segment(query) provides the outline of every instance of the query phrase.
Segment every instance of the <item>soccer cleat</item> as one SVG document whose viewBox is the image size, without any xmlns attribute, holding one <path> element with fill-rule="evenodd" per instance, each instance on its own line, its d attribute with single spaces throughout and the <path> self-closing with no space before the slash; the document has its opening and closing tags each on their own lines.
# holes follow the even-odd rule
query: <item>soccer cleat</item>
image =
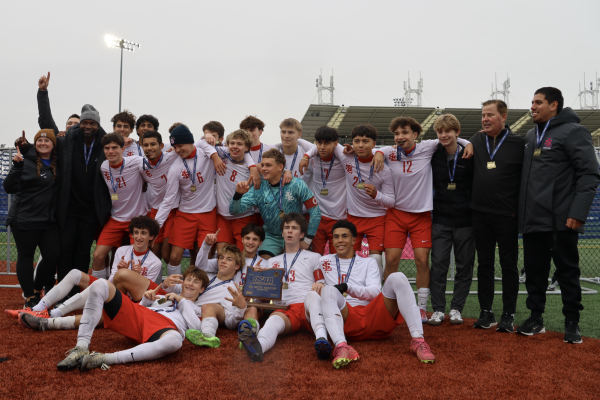
<svg viewBox="0 0 600 400">
<path fill-rule="evenodd" d="M 428 320 L 426 315 L 426 311 L 424 309 L 420 309 L 420 312 L 423 325 L 424 324 L 428 322 Z"/>
<path fill-rule="evenodd" d="M 29 308 L 25 309 L 15 310 L 5 310 L 5 313 L 14 317 L 17 318 L 20 313 L 30 314 L 38 317 L 45 318 L 50 318 L 49 314 L 47 310 L 39 311 L 34 311 Z"/>
<path fill-rule="evenodd" d="M 536 334 L 540 334 L 546 332 L 544 327 L 542 318 L 536 319 L 538 318 L 529 317 L 524 323 L 517 328 L 516 332 L 521 335 L 532 336 Z"/>
<path fill-rule="evenodd" d="M 243 346 L 246 351 L 252 362 L 262 362 L 264 354 L 263 355 L 262 347 L 256 335 L 253 330 L 251 322 L 247 320 L 242 320 L 238 326 L 238 338 L 240 342 Z"/>
<path fill-rule="evenodd" d="M 423 338 L 412 338 L 410 345 L 410 351 L 416 355 L 419 361 L 423 363 L 432 363 L 435 361 L 435 357 L 431 351 L 428 345 Z"/>
<path fill-rule="evenodd" d="M 450 313 L 450 321 L 448 321 L 452 324 L 458 325 L 463 324 L 464 321 L 463 320 L 461 314 L 461 312 L 457 310 L 451 310 Z"/>
<path fill-rule="evenodd" d="M 186 338 L 193 344 L 197 346 L 201 346 L 205 347 L 216 348 L 220 346 L 221 342 L 219 338 L 215 336 L 211 337 L 207 337 L 200 331 L 192 329 L 188 329 L 185 334 Z"/>
<path fill-rule="evenodd" d="M 81 360 L 79 366 L 80 371 L 83 372 L 93 369 L 97 368 L 101 368 L 103 370 L 107 370 L 111 368 L 103 362 L 103 353 L 92 352 L 92 353 L 84 356 Z"/>
<path fill-rule="evenodd" d="M 565 343 L 578 344 L 582 343 L 582 340 L 579 327 L 577 323 L 573 322 L 570 322 L 565 325 L 565 330 L 564 341 Z"/>
<path fill-rule="evenodd" d="M 48 330 L 48 317 L 39 317 L 28 313 L 20 312 L 18 316 L 19 323 L 23 326 L 30 329 L 38 331 L 43 331 Z"/>
<path fill-rule="evenodd" d="M 427 322 L 429 325 L 434 326 L 439 326 L 444 321 L 445 317 L 444 313 L 439 311 L 435 311 L 432 315 Z"/>
<path fill-rule="evenodd" d="M 90 354 L 88 349 L 85 349 L 78 346 L 66 352 L 67 357 L 63 360 L 57 364 L 57 368 L 64 371 L 71 370 L 78 367 L 83 357 Z"/>
<path fill-rule="evenodd" d="M 519 278 L 519 283 L 526 283 L 526 274 L 524 271 L 521 276 Z"/>
<path fill-rule="evenodd" d="M 481 311 L 479 319 L 475 322 L 473 326 L 474 328 L 483 329 L 488 329 L 492 327 L 497 325 L 497 322 L 492 311 Z"/>
<path fill-rule="evenodd" d="M 330 357 L 332 352 L 332 348 L 330 344 L 326 338 L 321 337 L 316 340 L 314 346 L 317 353 L 317 356 L 319 360 L 328 360 Z"/>
<path fill-rule="evenodd" d="M 332 365 L 337 369 L 347 365 L 353 361 L 359 360 L 359 355 L 355 349 L 347 344 L 348 343 L 343 342 L 336 346 L 334 350 L 333 355 L 334 359 Z"/>
<path fill-rule="evenodd" d="M 508 313 L 503 313 L 500 322 L 496 328 L 496 331 L 501 332 L 509 333 L 513 333 L 514 331 L 514 316 Z"/>
<path fill-rule="evenodd" d="M 548 286 L 547 291 L 555 291 L 557 290 L 558 282 L 556 281 L 551 281 L 551 284 Z"/>
<path fill-rule="evenodd" d="M 24 311 L 25 310 L 30 310 L 30 308 L 25 308 L 27 309 L 21 309 L 13 310 L 5 309 L 4 312 L 10 316 L 16 318 L 18 318 L 18 314 Z"/>
</svg>

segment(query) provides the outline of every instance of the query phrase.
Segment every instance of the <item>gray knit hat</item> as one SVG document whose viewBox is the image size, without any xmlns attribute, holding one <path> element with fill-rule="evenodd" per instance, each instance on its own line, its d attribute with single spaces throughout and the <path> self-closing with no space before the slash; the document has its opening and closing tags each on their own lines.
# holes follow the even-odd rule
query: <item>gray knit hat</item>
<svg viewBox="0 0 600 400">
<path fill-rule="evenodd" d="M 87 104 L 82 107 L 82 109 L 80 117 L 80 121 L 87 120 L 92 120 L 96 122 L 100 125 L 100 119 L 99 112 L 91 105 Z"/>
</svg>

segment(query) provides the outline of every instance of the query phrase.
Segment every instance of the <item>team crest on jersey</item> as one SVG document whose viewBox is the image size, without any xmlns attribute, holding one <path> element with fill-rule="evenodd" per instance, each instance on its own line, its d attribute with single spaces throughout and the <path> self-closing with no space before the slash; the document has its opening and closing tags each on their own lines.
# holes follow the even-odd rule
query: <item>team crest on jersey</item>
<svg viewBox="0 0 600 400">
<path fill-rule="evenodd" d="M 389 160 L 392 161 L 397 161 L 397 154 L 395 152 L 391 152 L 389 156 Z"/>
<path fill-rule="evenodd" d="M 552 147 L 552 138 L 549 138 L 545 141 L 543 149 L 544 148 L 545 149 L 551 149 Z"/>
<path fill-rule="evenodd" d="M 286 192 L 285 196 L 286 200 L 290 201 L 294 201 L 295 200 L 293 195 L 289 192 Z"/>
<path fill-rule="evenodd" d="M 186 171 L 188 170 L 183 169 L 181 170 L 182 176 L 183 178 L 188 179 L 190 178 L 190 176 L 188 172 Z"/>
<path fill-rule="evenodd" d="M 346 164 L 345 168 L 348 173 L 351 174 L 352 174 L 353 168 L 351 164 Z"/>
<path fill-rule="evenodd" d="M 280 262 L 274 262 L 273 264 L 273 268 L 280 268 L 281 266 Z"/>
<path fill-rule="evenodd" d="M 324 260 L 323 263 L 323 270 L 327 272 L 332 271 L 331 265 L 331 261 L 329 260 Z"/>
</svg>

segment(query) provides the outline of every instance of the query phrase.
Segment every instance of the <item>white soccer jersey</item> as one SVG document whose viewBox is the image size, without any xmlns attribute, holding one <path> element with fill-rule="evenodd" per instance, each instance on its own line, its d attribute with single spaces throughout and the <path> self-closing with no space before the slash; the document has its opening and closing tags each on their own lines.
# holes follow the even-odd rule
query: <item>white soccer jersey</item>
<svg viewBox="0 0 600 400">
<path fill-rule="evenodd" d="M 111 217 L 116 220 L 122 222 L 130 221 L 134 217 L 147 214 L 148 210 L 145 197 L 142 191 L 143 177 L 143 158 L 138 156 L 126 157 L 117 167 L 111 167 L 107 159 L 103 162 L 101 168 L 104 179 L 110 193 L 112 202 Z M 117 198 L 114 199 L 115 194 Z"/>
<path fill-rule="evenodd" d="M 185 332 L 189 329 L 201 330 L 201 322 L 200 318 L 201 314 L 201 308 L 196 305 L 191 300 L 183 299 L 177 303 L 177 309 L 174 308 L 174 302 L 169 300 L 162 304 L 158 304 L 158 300 L 165 296 L 157 296 L 157 301 L 152 301 L 144 297 L 142 299 L 139 304 L 140 306 L 144 306 L 164 316 L 173 322 L 177 328 L 183 340 L 185 339 Z M 177 293 L 178 294 L 182 293 L 180 289 Z"/>
<path fill-rule="evenodd" d="M 320 258 L 319 264 L 327 285 L 332 286 L 342 283 L 347 283 L 348 287 L 346 301 L 352 306 L 366 306 L 381 293 L 381 281 L 378 267 L 376 261 L 370 257 L 365 258 L 354 256 L 354 263 L 350 272 L 350 276 L 347 281 L 348 272 L 352 259 L 339 259 L 340 269 L 338 274 L 336 259 L 336 255 L 328 255 Z"/>
<path fill-rule="evenodd" d="M 217 174 L 216 179 L 217 183 L 216 190 L 217 212 L 222 216 L 228 220 L 242 218 L 254 214 L 254 209 L 250 209 L 239 215 L 233 216 L 229 213 L 229 204 L 235 193 L 237 183 L 243 181 L 247 181 L 250 176 L 249 168 L 256 165 L 249 153 L 245 154 L 244 162 L 240 163 L 235 163 L 225 155 L 229 153 L 229 148 L 225 147 L 217 147 L 216 150 L 225 165 L 227 170 L 224 176 Z"/>
<path fill-rule="evenodd" d="M 143 178 L 148 184 L 148 190 L 146 194 L 149 198 L 151 208 L 158 209 L 163 201 L 166 190 L 167 182 L 167 175 L 170 167 L 179 156 L 175 152 L 163 153 L 162 154 L 162 159 L 157 160 L 154 165 L 149 161 L 145 164 Z"/>
<path fill-rule="evenodd" d="M 123 157 L 129 157 L 134 156 L 145 157 L 145 153 L 144 153 L 143 149 L 139 143 L 135 141 L 134 140 L 131 144 L 123 149 Z"/>
<path fill-rule="evenodd" d="M 132 260 L 132 255 L 133 253 L 133 259 L 132 263 L 128 265 L 128 269 L 132 269 L 133 264 L 140 262 L 146 257 L 141 266 L 141 275 L 153 282 L 157 282 L 158 278 L 162 276 L 162 262 L 149 248 L 146 254 L 138 255 L 134 252 L 132 253 L 133 245 L 120 247 L 116 250 L 110 276 L 108 280 L 112 282 L 114 276 L 118 270 L 118 265 L 121 260 L 128 261 Z"/>
<path fill-rule="evenodd" d="M 214 179 L 215 181 L 215 171 L 214 166 L 210 157 L 215 151 L 212 146 L 207 146 L 206 149 L 209 153 L 204 152 L 201 148 L 196 147 L 194 152 L 185 161 L 187 169 L 181 157 L 177 157 L 169 169 L 167 176 L 167 182 L 164 199 L 159 208 L 155 219 L 162 227 L 172 208 L 179 208 L 180 211 L 187 213 L 203 213 L 208 212 L 214 209 L 216 204 Z M 192 192 L 192 179 L 191 175 L 193 175 L 194 183 L 196 190 Z M 194 160 L 196 160 L 195 176 L 194 173 Z M 179 203 L 176 202 L 178 196 L 179 198 Z"/>
<path fill-rule="evenodd" d="M 302 250 L 294 264 L 293 261 L 297 253 L 286 253 L 288 276 L 287 282 L 288 284 L 288 289 L 282 289 L 282 301 L 276 301 L 275 304 L 288 305 L 299 303 L 303 303 L 308 292 L 310 292 L 314 283 L 317 282 L 325 283 L 320 267 L 319 262 L 320 254 L 304 250 Z M 268 268 L 284 268 L 284 254 L 268 259 Z M 285 273 L 282 281 L 286 283 Z"/>
<path fill-rule="evenodd" d="M 341 161 L 334 155 L 330 158 L 326 160 L 321 159 L 317 152 L 316 156 L 311 158 L 309 163 L 308 172 L 312 177 L 307 183 L 310 189 L 313 193 L 321 210 L 321 215 L 331 219 L 338 220 L 346 218 L 347 210 L 346 185 L 345 169 Z M 327 195 L 321 193 L 323 189 L 327 189 Z M 322 177 L 325 177 L 325 188 L 323 185 Z"/>
<path fill-rule="evenodd" d="M 371 170 L 371 159 L 366 160 L 362 160 L 354 155 L 347 155 L 343 154 L 343 146 L 338 144 L 334 151 L 334 155 L 341 161 L 344 166 L 346 181 L 348 214 L 358 217 L 377 217 L 386 215 L 387 209 L 393 207 L 395 199 L 394 192 L 394 188 L 391 169 L 386 165 L 380 173 L 374 172 L 370 180 L 369 178 Z M 362 179 L 364 183 L 373 185 L 377 190 L 376 198 L 372 199 L 363 188 L 359 190 L 357 186 L 360 182 L 356 167 L 357 159 L 359 165 Z M 316 147 L 313 147 L 307 154 L 311 159 L 316 156 L 317 152 Z"/>
<path fill-rule="evenodd" d="M 272 146 L 267 144 L 262 143 L 259 145 L 251 147 L 250 152 L 250 154 L 252 158 L 257 165 L 262 162 L 262 154 L 272 148 Z"/>
<path fill-rule="evenodd" d="M 232 281 L 239 286 L 243 286 L 246 277 L 247 271 L 248 266 L 256 266 L 260 261 L 262 267 L 266 268 L 268 263 L 257 254 L 255 259 L 246 257 L 245 260 L 245 264 L 241 270 L 236 273 Z M 204 262 L 198 256 L 196 259 L 196 266 L 209 274 L 214 274 L 215 276 L 218 272 L 218 259 L 209 259 Z M 209 253 L 211 246 L 208 246 L 205 242 L 201 248 L 203 252 L 202 254 L 206 255 Z"/>
<path fill-rule="evenodd" d="M 286 165 L 285 169 L 291 171 L 293 177 L 300 178 L 306 182 L 310 179 L 310 175 L 307 174 L 301 175 L 299 171 L 299 165 L 302 158 L 306 151 L 313 146 L 311 143 L 299 138 L 296 153 L 290 155 L 286 155 L 283 151 L 283 147 L 282 143 L 278 143 L 272 146 L 284 154 L 286 161 Z M 303 209 L 305 213 L 307 211 Z"/>
</svg>

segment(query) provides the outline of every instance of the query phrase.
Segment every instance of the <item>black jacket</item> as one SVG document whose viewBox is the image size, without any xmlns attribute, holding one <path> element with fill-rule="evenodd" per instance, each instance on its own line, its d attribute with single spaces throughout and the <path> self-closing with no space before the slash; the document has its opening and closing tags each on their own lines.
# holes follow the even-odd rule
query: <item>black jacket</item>
<svg viewBox="0 0 600 400">
<path fill-rule="evenodd" d="M 536 128 L 531 129 L 526 135 L 525 150 L 519 201 L 519 232 L 526 233 L 569 230 L 566 226 L 567 218 L 573 218 L 585 223 L 600 180 L 599 168 L 590 133 L 587 128 L 579 124 L 581 118 L 569 107 L 562 110 L 550 123 L 547 131 L 540 144 L 541 155 L 534 158 L 533 154 L 536 147 Z M 575 231 L 584 232 L 583 226 Z"/>
<path fill-rule="evenodd" d="M 468 227 L 472 226 L 471 211 L 470 207 L 472 182 L 473 176 L 473 159 L 463 159 L 464 148 L 460 147 L 454 178 L 456 185 L 456 190 L 448 190 L 448 185 L 450 181 L 449 172 L 449 168 L 453 169 L 454 159 L 448 162 L 446 151 L 442 144 L 438 144 L 438 147 L 432 158 L 431 163 L 433 179 L 434 196 L 433 201 L 433 223 L 455 228 Z"/>
<path fill-rule="evenodd" d="M 55 181 L 53 170 L 42 162 L 39 178 L 37 174 L 37 153 L 32 146 L 23 157 L 24 162 L 14 163 L 3 183 L 5 192 L 13 195 L 7 219 L 6 227 L 14 220 L 18 221 L 19 229 L 25 230 L 40 229 L 49 229 L 56 221 L 57 202 L 59 170 L 57 165 L 57 177 Z"/>
<path fill-rule="evenodd" d="M 59 130 L 52 116 L 51 111 L 48 94 L 48 90 L 44 91 L 38 89 L 37 96 L 38 111 L 39 115 L 38 118 L 38 122 L 40 129 L 53 129 L 55 134 L 58 136 Z"/>
</svg>

